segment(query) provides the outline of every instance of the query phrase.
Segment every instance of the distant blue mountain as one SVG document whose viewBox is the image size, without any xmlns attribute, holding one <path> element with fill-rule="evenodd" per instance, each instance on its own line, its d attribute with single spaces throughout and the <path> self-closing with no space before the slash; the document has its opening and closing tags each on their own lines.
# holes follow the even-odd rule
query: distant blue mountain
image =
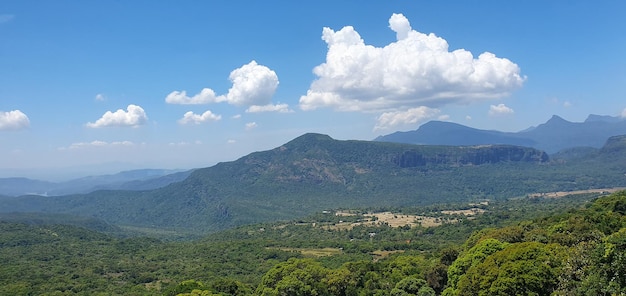
<svg viewBox="0 0 626 296">
<path fill-rule="evenodd" d="M 554 115 L 549 121 L 536 127 L 532 127 L 520 132 L 506 132 L 476 129 L 455 123 L 438 121 L 432 121 L 424 124 L 414 131 L 398 132 L 376 138 L 375 141 L 430 145 L 441 145 L 464 146 L 496 144 L 502 144 L 526 146 L 542 150 L 552 154 L 564 149 L 576 147 L 589 147 L 600 148 L 610 136 L 626 134 L 626 120 L 619 117 L 591 115 L 583 122 L 570 122 L 558 116 Z"/>
<path fill-rule="evenodd" d="M 138 170 L 124 171 L 116 174 L 106 175 L 90 176 L 71 180 L 63 182 L 52 182 L 37 180 L 26 178 L 0 178 L 0 195 L 13 196 L 17 196 L 30 194 L 39 195 L 63 195 L 81 193 L 87 193 L 99 190 L 145 190 L 154 189 L 166 186 L 172 183 L 184 180 L 192 171 L 171 170 L 157 169 L 142 169 Z"/>
</svg>

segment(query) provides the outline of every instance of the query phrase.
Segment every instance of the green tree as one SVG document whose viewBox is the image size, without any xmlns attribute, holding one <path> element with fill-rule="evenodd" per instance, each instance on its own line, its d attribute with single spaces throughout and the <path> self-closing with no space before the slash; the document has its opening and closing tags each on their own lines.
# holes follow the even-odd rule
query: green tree
<svg viewBox="0 0 626 296">
<path fill-rule="evenodd" d="M 462 252 L 459 256 L 448 269 L 448 283 L 449 287 L 447 293 L 449 295 L 456 295 L 457 285 L 462 277 L 464 277 L 466 272 L 472 267 L 482 263 L 488 256 L 504 249 L 508 244 L 495 239 L 490 238 L 480 241 L 466 252 Z"/>
<path fill-rule="evenodd" d="M 538 242 L 523 242 L 525 243 L 510 244 L 505 248 L 489 256 L 481 263 L 471 266 L 463 277 L 458 281 L 458 295 L 550 295 L 557 287 L 561 264 L 563 247 L 555 244 L 546 245 Z"/>
<path fill-rule="evenodd" d="M 326 268 L 322 267 L 320 263 L 310 259 L 301 259 L 291 258 L 286 262 L 280 263 L 267 272 L 262 278 L 261 283 L 257 289 L 257 294 L 265 296 L 293 295 L 294 296 L 314 296 L 329 295 L 328 290 L 327 282 L 326 278 L 329 272 Z"/>
<path fill-rule="evenodd" d="M 427 285 L 427 283 L 425 280 L 414 277 L 406 277 L 397 283 L 395 287 L 391 291 L 391 296 L 435 296 L 435 291 Z"/>
</svg>

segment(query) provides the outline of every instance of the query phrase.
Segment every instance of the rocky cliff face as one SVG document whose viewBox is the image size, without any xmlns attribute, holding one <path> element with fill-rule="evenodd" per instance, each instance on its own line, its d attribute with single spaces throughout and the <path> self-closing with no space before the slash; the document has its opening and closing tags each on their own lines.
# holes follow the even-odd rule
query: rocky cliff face
<svg viewBox="0 0 626 296">
<path fill-rule="evenodd" d="M 609 138 L 599 152 L 604 153 L 611 153 L 626 152 L 626 135 L 617 135 L 619 136 L 614 136 Z"/>
<path fill-rule="evenodd" d="M 499 145 L 483 145 L 485 146 L 459 147 L 455 149 L 443 149 L 439 152 L 433 153 L 426 153 L 416 150 L 408 150 L 393 158 L 393 162 L 399 166 L 404 168 L 409 167 L 419 167 L 433 165 L 441 165 L 460 166 L 490 164 L 504 162 L 521 162 L 544 163 L 549 161 L 549 157 L 545 152 L 529 148 L 515 146 Z"/>
</svg>

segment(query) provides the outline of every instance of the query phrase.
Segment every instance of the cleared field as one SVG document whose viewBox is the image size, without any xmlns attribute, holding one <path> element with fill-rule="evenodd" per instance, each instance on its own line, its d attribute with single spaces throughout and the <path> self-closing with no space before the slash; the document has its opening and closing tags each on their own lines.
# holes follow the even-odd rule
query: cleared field
<svg viewBox="0 0 626 296">
<path fill-rule="evenodd" d="M 447 210 L 441 211 L 442 214 L 451 215 L 455 215 L 474 216 L 486 212 L 486 210 L 479 208 L 470 208 L 472 209 L 462 210 Z"/>
<path fill-rule="evenodd" d="M 270 249 L 276 249 L 289 252 L 296 252 L 300 253 L 305 256 L 310 257 L 321 257 L 337 255 L 342 253 L 342 250 L 337 248 L 267 248 Z"/>
<path fill-rule="evenodd" d="M 569 191 L 551 192 L 530 194 L 529 197 L 534 198 L 558 198 L 563 197 L 569 195 L 578 194 L 601 193 L 605 193 L 607 194 L 616 192 L 626 190 L 626 187 L 617 187 L 615 188 L 611 188 L 591 189 L 587 190 Z"/>
</svg>

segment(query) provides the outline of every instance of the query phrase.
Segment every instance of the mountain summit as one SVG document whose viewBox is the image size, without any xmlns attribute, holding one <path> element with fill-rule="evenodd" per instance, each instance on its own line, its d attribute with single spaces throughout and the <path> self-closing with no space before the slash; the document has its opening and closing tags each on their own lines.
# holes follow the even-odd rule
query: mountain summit
<svg viewBox="0 0 626 296">
<path fill-rule="evenodd" d="M 414 131 L 398 132 L 376 138 L 375 141 L 431 145 L 473 145 L 502 144 L 526 146 L 546 151 L 551 154 L 567 148 L 580 147 L 587 147 L 600 148 L 610 136 L 626 134 L 626 120 L 618 117 L 591 115 L 583 122 L 570 122 L 554 114 L 547 122 L 517 133 L 477 129 L 450 122 L 432 121 L 424 124 Z"/>
</svg>

